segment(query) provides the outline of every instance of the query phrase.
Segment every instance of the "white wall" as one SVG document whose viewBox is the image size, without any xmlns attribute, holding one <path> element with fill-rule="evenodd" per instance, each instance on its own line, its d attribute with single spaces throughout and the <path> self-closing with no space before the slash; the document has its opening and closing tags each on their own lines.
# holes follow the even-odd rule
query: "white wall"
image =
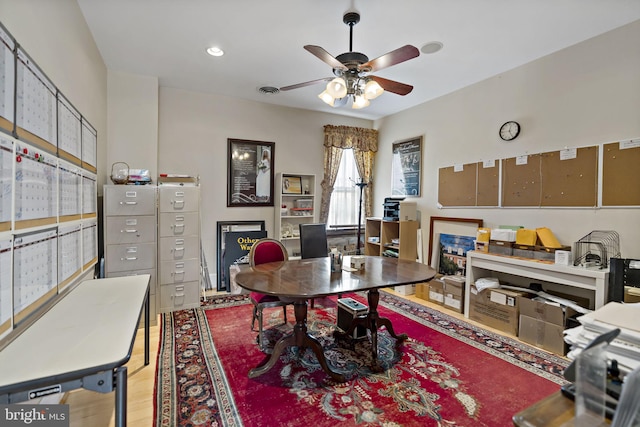
<svg viewBox="0 0 640 427">
<path fill-rule="evenodd" d="M 327 124 L 356 126 L 370 128 L 371 121 L 270 105 L 232 98 L 163 87 L 160 89 L 158 167 L 160 173 L 190 174 L 201 178 L 201 189 L 202 241 L 210 273 L 215 272 L 216 246 L 216 222 L 236 220 L 264 220 L 269 236 L 274 236 L 274 207 L 227 207 L 227 138 L 275 142 L 274 161 L 274 173 L 282 172 L 316 175 L 316 194 L 321 194 L 319 185 L 323 175 L 323 126 Z"/>
<path fill-rule="evenodd" d="M 157 177 L 158 143 L 158 77 L 142 76 L 108 70 L 108 118 L 107 123 L 109 131 L 107 157 L 106 163 L 107 167 L 106 174 L 110 176 L 113 163 L 118 162 L 124 162 L 134 169 L 148 169 L 154 183 Z"/>
<path fill-rule="evenodd" d="M 614 230 L 620 233 L 623 257 L 640 257 L 640 209 L 551 209 L 547 208 L 437 209 L 438 168 L 454 165 L 576 147 L 588 146 L 640 136 L 640 21 L 631 24 L 427 103 L 377 121 L 376 126 L 380 132 L 380 145 L 376 163 L 375 213 L 381 216 L 383 199 L 390 193 L 391 144 L 396 141 L 424 134 L 423 158 L 422 197 L 415 199 L 422 214 L 422 228 L 427 234 L 430 216 L 482 218 L 487 226 L 522 225 L 528 228 L 549 226 L 563 244 L 569 245 L 594 230 Z M 498 127 L 507 120 L 517 120 L 522 126 L 521 136 L 511 142 L 504 142 L 498 136 Z M 429 237 L 425 234 L 422 245 L 426 257 Z"/>
<path fill-rule="evenodd" d="M 97 151 L 98 183 L 100 188 L 105 180 L 105 169 L 107 130 L 107 70 L 81 12 L 75 0 L 32 0 L 28 1 L 0 0 L 0 21 L 65 96 L 95 128 L 98 134 Z"/>
</svg>

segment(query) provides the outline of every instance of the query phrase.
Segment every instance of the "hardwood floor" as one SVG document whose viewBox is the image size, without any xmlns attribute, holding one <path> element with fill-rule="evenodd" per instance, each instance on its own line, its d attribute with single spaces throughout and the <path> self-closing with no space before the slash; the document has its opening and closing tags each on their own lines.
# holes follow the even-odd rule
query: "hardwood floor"
<svg viewBox="0 0 640 427">
<path fill-rule="evenodd" d="M 126 365 L 128 370 L 127 393 L 127 425 L 132 427 L 145 426 L 151 426 L 153 422 L 154 395 L 153 391 L 159 340 L 159 326 L 150 326 L 150 364 L 144 367 L 144 329 L 138 329 L 131 358 Z M 105 394 L 81 389 L 67 393 L 62 403 L 69 404 L 70 427 L 104 427 L 115 426 L 115 392 Z"/>
<path fill-rule="evenodd" d="M 156 362 L 159 340 L 159 326 L 151 326 L 150 331 L 150 364 L 144 367 L 144 330 L 140 329 L 137 334 L 131 359 L 127 365 L 128 369 L 128 390 L 127 419 L 128 425 L 133 427 L 152 426 L 153 422 L 154 393 L 153 392 L 156 368 Z M 103 394 L 80 389 L 68 393 L 62 401 L 70 405 L 70 427 L 76 427 L 115 427 L 115 398 L 114 393 Z M 418 298 L 414 295 L 406 296 L 396 293 L 390 289 L 384 289 L 395 295 L 426 306 L 443 311 L 452 316 L 466 321 L 473 324 L 478 324 L 470 319 L 465 319 L 463 315 Z M 498 333 L 502 332 L 480 324 L 484 328 Z"/>
</svg>

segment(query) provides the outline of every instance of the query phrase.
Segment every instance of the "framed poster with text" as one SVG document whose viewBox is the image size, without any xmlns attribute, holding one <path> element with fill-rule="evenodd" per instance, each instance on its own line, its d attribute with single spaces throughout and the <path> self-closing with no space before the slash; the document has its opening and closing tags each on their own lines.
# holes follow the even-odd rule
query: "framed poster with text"
<svg viewBox="0 0 640 427">
<path fill-rule="evenodd" d="M 422 136 L 417 137 L 394 143 L 393 144 L 392 169 L 392 180 L 391 195 L 396 196 L 420 197 L 421 193 L 421 172 L 422 150 Z"/>
<path fill-rule="evenodd" d="M 228 158 L 227 207 L 274 206 L 274 175 L 273 168 L 275 152 L 275 142 L 254 141 L 235 139 L 228 139 Z"/>
</svg>

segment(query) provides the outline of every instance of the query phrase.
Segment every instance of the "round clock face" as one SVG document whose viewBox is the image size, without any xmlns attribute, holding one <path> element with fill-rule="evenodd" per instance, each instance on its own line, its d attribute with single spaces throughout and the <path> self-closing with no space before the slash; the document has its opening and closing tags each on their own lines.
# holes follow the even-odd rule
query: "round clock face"
<svg viewBox="0 0 640 427">
<path fill-rule="evenodd" d="M 510 141 L 514 139 L 519 135 L 520 131 L 520 126 L 518 122 L 512 121 L 508 121 L 501 126 L 499 131 L 499 135 L 502 139 L 506 141 Z"/>
</svg>

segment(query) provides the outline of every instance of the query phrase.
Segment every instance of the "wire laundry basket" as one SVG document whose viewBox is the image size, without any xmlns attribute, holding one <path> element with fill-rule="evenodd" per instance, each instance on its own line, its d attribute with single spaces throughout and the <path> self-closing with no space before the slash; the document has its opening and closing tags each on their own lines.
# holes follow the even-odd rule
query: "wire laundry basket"
<svg viewBox="0 0 640 427">
<path fill-rule="evenodd" d="M 621 257 L 619 239 L 619 234 L 614 231 L 606 231 L 598 230 L 590 233 L 574 243 L 574 266 L 593 267 L 604 269 L 608 267 L 611 258 L 617 258 Z"/>
</svg>

